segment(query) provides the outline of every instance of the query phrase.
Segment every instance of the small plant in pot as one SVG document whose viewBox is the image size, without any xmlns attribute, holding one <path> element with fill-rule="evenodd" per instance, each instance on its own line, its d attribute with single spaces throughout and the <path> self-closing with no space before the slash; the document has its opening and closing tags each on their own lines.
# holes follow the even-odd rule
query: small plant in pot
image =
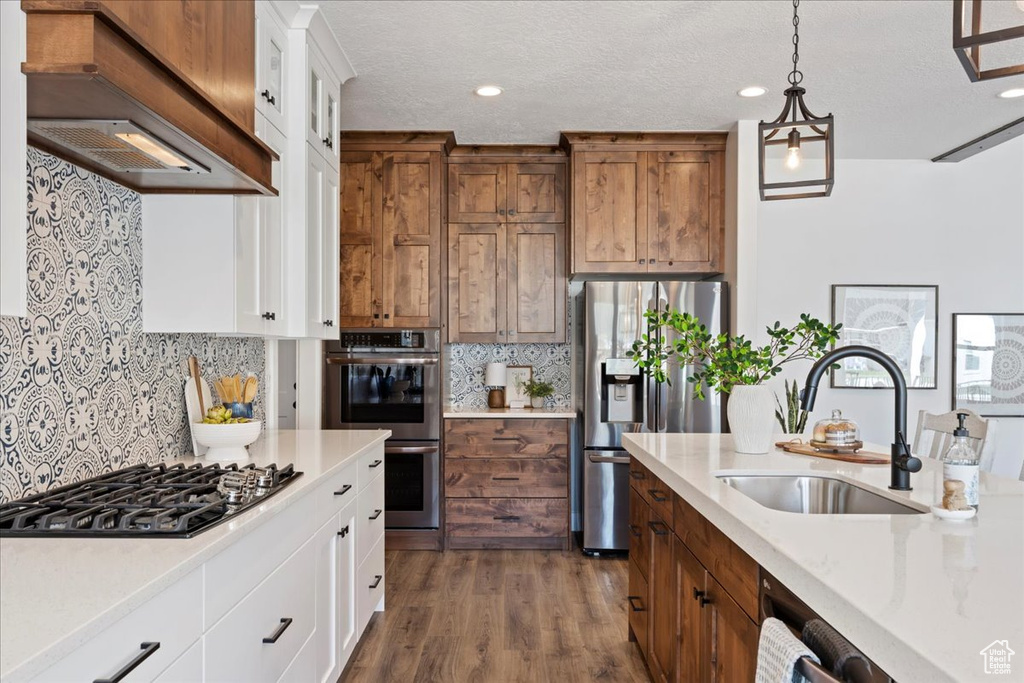
<svg viewBox="0 0 1024 683">
<path fill-rule="evenodd" d="M 536 380 L 532 378 L 521 383 L 521 390 L 531 398 L 531 407 L 540 409 L 544 407 L 544 399 L 554 394 L 554 387 L 552 383 L 543 380 L 538 377 Z"/>
<path fill-rule="evenodd" d="M 766 328 L 770 343 L 756 348 L 745 336 L 714 335 L 693 314 L 672 310 L 666 312 L 648 311 L 645 315 L 650 331 L 633 344 L 632 359 L 654 377 L 657 382 L 667 382 L 669 364 L 694 367 L 688 379 L 694 386 L 694 397 L 702 400 L 709 389 L 728 395 L 728 420 L 737 453 L 767 453 L 771 447 L 775 412 L 773 395 L 764 383 L 781 372 L 787 362 L 819 359 L 839 337 L 840 325 L 828 325 L 803 313 L 798 324 L 784 328 L 779 321 Z M 654 334 L 655 330 L 671 332 L 671 340 L 664 334 Z"/>
</svg>

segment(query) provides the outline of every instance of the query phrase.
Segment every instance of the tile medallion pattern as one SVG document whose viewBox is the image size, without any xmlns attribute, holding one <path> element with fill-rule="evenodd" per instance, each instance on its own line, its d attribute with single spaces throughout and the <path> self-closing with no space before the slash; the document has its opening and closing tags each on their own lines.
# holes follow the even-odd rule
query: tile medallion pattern
<svg viewBox="0 0 1024 683">
<path fill-rule="evenodd" d="M 196 354 L 208 376 L 248 371 L 264 379 L 264 340 L 256 338 L 226 338 L 195 334 L 175 335 L 142 333 L 142 261 L 141 198 L 135 192 L 30 147 L 28 169 L 28 317 L 0 317 L 0 502 L 132 465 L 177 457 L 192 450 L 184 408 L 183 383 L 187 376 L 187 357 Z M 258 398 L 256 412 L 262 418 L 262 403 Z"/>
<path fill-rule="evenodd" d="M 508 365 L 529 365 L 533 367 L 533 376 L 554 383 L 555 394 L 545 400 L 545 408 L 571 407 L 571 346 L 567 344 L 475 344 L 449 344 L 446 348 L 446 363 L 448 370 L 448 381 L 446 401 L 456 409 L 487 408 L 487 390 L 483 382 L 485 365 L 490 362 L 502 362 Z"/>
</svg>

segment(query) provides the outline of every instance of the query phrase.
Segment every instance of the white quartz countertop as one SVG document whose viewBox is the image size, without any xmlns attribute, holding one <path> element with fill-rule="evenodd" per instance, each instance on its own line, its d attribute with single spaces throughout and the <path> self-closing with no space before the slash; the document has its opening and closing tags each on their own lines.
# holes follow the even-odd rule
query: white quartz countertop
<svg viewBox="0 0 1024 683">
<path fill-rule="evenodd" d="M 188 573 L 310 492 L 318 483 L 391 435 L 388 430 L 269 431 L 249 449 L 253 464 L 292 464 L 304 474 L 264 503 L 190 539 L 60 538 L 0 538 L 0 680 L 15 675 L 25 679 L 38 673 Z M 175 462 L 196 463 L 204 459 L 188 457 Z"/>
<path fill-rule="evenodd" d="M 981 474 L 979 514 L 967 522 L 943 522 L 929 513 L 917 515 L 804 515 L 767 509 L 715 477 L 724 472 L 813 474 L 834 476 L 926 510 L 941 489 L 941 465 L 925 457 L 922 471 L 911 475 L 913 492 L 889 492 L 890 465 L 862 465 L 773 451 L 766 455 L 736 454 L 729 435 L 695 434 L 632 434 L 622 437 L 627 450 L 890 675 L 901 683 L 987 680 L 981 651 L 995 640 L 1006 640 L 1019 654 L 1024 646 L 1024 482 Z M 1010 679 L 1019 680 L 1024 670 L 1024 655 L 1015 656 Z"/>
<path fill-rule="evenodd" d="M 576 412 L 568 408 L 523 408 L 519 409 L 505 408 L 494 409 L 482 408 L 456 408 L 452 406 L 444 406 L 443 418 L 482 418 L 486 419 L 505 418 L 512 418 L 535 419 L 540 418 L 563 419 L 575 419 L 577 416 Z"/>
</svg>

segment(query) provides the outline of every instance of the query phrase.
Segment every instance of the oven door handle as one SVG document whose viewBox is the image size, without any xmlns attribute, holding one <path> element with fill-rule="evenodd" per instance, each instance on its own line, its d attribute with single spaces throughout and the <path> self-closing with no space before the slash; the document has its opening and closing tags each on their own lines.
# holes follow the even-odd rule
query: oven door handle
<svg viewBox="0 0 1024 683">
<path fill-rule="evenodd" d="M 385 446 L 384 454 L 426 454 L 439 452 L 439 446 Z"/>
<path fill-rule="evenodd" d="M 328 356 L 325 360 L 326 364 L 331 365 L 437 365 L 439 361 L 437 357 L 413 357 L 407 358 L 385 357 L 338 357 Z"/>
</svg>

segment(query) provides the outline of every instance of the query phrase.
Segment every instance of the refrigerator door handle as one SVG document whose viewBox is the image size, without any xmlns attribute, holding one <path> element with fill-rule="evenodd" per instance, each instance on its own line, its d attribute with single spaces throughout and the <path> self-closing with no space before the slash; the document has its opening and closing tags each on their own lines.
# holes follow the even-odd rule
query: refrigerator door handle
<svg viewBox="0 0 1024 683">
<path fill-rule="evenodd" d="M 660 433 L 667 431 L 668 389 L 668 384 L 655 382 L 651 385 L 655 392 L 655 431 Z M 669 307 L 667 298 L 662 295 L 664 290 L 662 284 L 658 283 L 659 292 L 658 307 L 658 311 L 663 314 L 668 312 Z M 663 335 L 659 329 L 658 334 L 659 338 Z"/>
<path fill-rule="evenodd" d="M 591 462 L 596 463 L 629 464 L 630 460 L 628 456 L 612 456 L 589 454 L 587 459 Z"/>
</svg>

